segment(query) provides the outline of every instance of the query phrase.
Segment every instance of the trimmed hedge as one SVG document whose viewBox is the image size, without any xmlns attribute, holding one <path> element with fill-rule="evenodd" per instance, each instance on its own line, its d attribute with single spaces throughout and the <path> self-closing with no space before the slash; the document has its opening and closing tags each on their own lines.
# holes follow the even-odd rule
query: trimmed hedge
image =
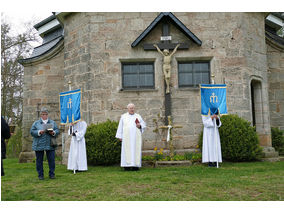
<svg viewBox="0 0 284 213">
<path fill-rule="evenodd" d="M 272 141 L 272 145 L 275 149 L 275 150 L 279 152 L 279 154 L 284 154 L 284 131 L 279 130 L 278 128 L 272 127 L 271 129 Z"/>
<path fill-rule="evenodd" d="M 86 145 L 88 164 L 91 165 L 111 165 L 116 164 L 120 162 L 121 150 L 121 142 L 115 137 L 118 125 L 118 122 L 114 121 L 107 120 L 106 122 L 94 124 L 89 125 L 85 135 Z"/>
<path fill-rule="evenodd" d="M 242 118 L 237 115 L 225 115 L 221 117 L 222 126 L 219 129 L 220 138 L 221 144 L 222 158 L 226 160 L 235 162 L 248 161 L 253 161 L 261 158 L 262 153 L 262 149 L 259 144 L 259 139 L 254 127 L 252 127 L 248 121 Z M 199 134 L 199 146 L 202 150 L 202 145 L 203 131 Z"/>
</svg>

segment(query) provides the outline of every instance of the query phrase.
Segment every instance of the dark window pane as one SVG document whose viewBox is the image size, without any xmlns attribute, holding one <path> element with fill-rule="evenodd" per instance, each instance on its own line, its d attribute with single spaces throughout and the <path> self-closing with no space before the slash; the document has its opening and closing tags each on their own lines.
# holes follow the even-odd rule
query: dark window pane
<svg viewBox="0 0 284 213">
<path fill-rule="evenodd" d="M 133 73 L 137 73 L 137 72 L 139 69 L 140 68 L 136 65 L 123 65 L 123 72 L 126 74 Z"/>
<path fill-rule="evenodd" d="M 202 73 L 202 83 L 207 84 L 211 83 L 209 81 L 209 74 L 207 73 Z"/>
<path fill-rule="evenodd" d="M 137 75 L 124 75 L 124 86 L 127 87 L 136 87 L 138 82 L 137 81 Z"/>
<path fill-rule="evenodd" d="M 200 72 L 200 67 L 201 69 L 200 63 L 195 63 L 193 67 L 194 71 L 196 72 Z"/>
<path fill-rule="evenodd" d="M 140 65 L 139 68 L 139 73 L 140 75 L 145 73 L 145 65 Z"/>
<path fill-rule="evenodd" d="M 178 64 L 178 68 L 179 86 L 185 87 L 186 86 L 197 86 L 200 84 L 205 83 L 209 83 L 209 77 L 210 71 L 209 62 L 197 62 L 194 61 L 186 63 L 183 62 Z"/>
<path fill-rule="evenodd" d="M 153 85 L 153 75 L 151 74 L 144 74 L 146 75 L 141 75 L 139 76 L 140 80 L 140 86 L 148 86 L 146 87 L 151 86 Z"/>
<path fill-rule="evenodd" d="M 182 72 L 192 72 L 193 68 L 193 65 L 191 64 L 180 64 L 179 67 L 179 71 Z"/>
<path fill-rule="evenodd" d="M 154 88 L 154 68 L 153 63 L 134 63 L 132 64 L 123 64 L 122 67 L 123 88 Z"/>
<path fill-rule="evenodd" d="M 200 70 L 203 71 L 209 71 L 209 63 L 204 63 L 200 64 Z"/>
<path fill-rule="evenodd" d="M 201 75 L 197 73 L 197 74 L 194 75 L 194 83 L 195 85 L 199 85 L 201 82 Z"/>
<path fill-rule="evenodd" d="M 153 65 L 145 65 L 145 72 L 150 73 L 154 72 L 153 71 Z"/>
<path fill-rule="evenodd" d="M 181 73 L 179 76 L 179 85 L 181 86 L 185 86 L 192 85 L 193 81 L 192 83 L 192 73 Z"/>
</svg>

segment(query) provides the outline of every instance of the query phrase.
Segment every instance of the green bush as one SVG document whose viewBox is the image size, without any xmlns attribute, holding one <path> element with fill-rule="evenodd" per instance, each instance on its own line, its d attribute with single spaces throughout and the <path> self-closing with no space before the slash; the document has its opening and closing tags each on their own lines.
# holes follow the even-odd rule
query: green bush
<svg viewBox="0 0 284 213">
<path fill-rule="evenodd" d="M 277 151 L 281 154 L 284 154 L 284 134 L 283 136 L 284 131 L 279 130 L 278 128 L 272 127 L 271 129 L 272 141 L 272 145 L 275 149 Z"/>
<path fill-rule="evenodd" d="M 242 118 L 237 115 L 225 115 L 221 117 L 222 126 L 219 128 L 220 140 L 221 142 L 222 158 L 226 160 L 236 162 L 247 161 L 251 161 L 256 160 L 260 158 L 262 154 L 262 149 L 259 144 L 259 139 L 254 127 L 252 127 L 248 121 Z M 199 146 L 202 150 L 202 145 L 203 131 L 199 135 Z"/>
<path fill-rule="evenodd" d="M 121 150 L 121 142 L 115 137 L 118 125 L 118 122 L 114 121 L 107 120 L 107 121 L 102 123 L 92 124 L 88 127 L 85 135 L 86 145 L 88 164 L 93 165 L 111 165 L 116 164 L 120 162 Z"/>
<path fill-rule="evenodd" d="M 20 153 L 22 149 L 22 131 L 20 127 L 16 127 L 15 133 L 12 135 L 8 141 L 6 148 L 6 154 L 8 158 L 18 158 Z"/>
</svg>

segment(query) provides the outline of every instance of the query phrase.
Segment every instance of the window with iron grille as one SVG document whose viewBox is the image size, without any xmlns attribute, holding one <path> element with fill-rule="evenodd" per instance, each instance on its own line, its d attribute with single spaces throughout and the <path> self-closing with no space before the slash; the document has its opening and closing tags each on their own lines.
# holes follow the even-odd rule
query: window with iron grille
<svg viewBox="0 0 284 213">
<path fill-rule="evenodd" d="M 179 87 L 198 87 L 200 83 L 201 84 L 210 84 L 210 62 L 208 61 L 191 61 L 189 62 L 178 62 L 178 81 Z"/>
<path fill-rule="evenodd" d="M 152 62 L 136 62 L 134 63 L 122 63 L 122 85 L 123 89 L 154 89 L 154 63 Z"/>
</svg>

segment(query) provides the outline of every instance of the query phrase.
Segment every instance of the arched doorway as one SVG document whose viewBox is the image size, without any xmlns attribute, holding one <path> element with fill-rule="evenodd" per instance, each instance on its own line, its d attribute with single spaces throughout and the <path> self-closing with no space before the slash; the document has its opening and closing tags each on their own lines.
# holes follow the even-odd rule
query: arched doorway
<svg viewBox="0 0 284 213">
<path fill-rule="evenodd" d="M 256 127 L 256 131 L 260 133 L 262 132 L 263 126 L 263 103 L 262 90 L 262 86 L 261 81 L 253 79 L 250 84 L 251 92 L 251 102 L 252 120 L 252 125 Z"/>
</svg>

